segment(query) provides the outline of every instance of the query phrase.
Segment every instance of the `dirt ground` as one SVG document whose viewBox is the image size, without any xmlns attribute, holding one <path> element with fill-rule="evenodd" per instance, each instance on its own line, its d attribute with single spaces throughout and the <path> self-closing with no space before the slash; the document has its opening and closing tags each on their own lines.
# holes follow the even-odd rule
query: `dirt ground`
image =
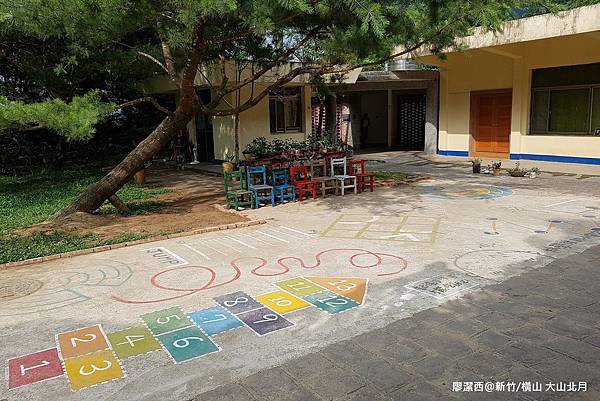
<svg viewBox="0 0 600 401">
<path fill-rule="evenodd" d="M 221 210 L 216 206 L 225 204 L 221 178 L 217 177 L 207 176 L 194 172 L 160 168 L 153 168 L 146 171 L 146 186 L 168 188 L 173 192 L 155 196 L 152 200 L 160 201 L 164 204 L 157 212 L 138 215 L 123 215 L 78 213 L 65 220 L 57 222 L 45 222 L 23 231 L 22 234 L 30 234 L 34 232 L 42 232 L 61 231 L 66 233 L 79 234 L 95 233 L 103 240 L 115 239 L 124 235 L 139 234 L 160 234 L 189 231 L 201 228 L 244 221 L 248 219 L 236 213 Z"/>
</svg>

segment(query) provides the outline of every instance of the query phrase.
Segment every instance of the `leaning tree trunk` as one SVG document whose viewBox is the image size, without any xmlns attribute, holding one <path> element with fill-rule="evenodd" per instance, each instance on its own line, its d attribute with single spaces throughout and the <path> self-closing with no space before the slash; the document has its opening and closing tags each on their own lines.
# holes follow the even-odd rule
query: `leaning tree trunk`
<svg viewBox="0 0 600 401">
<path fill-rule="evenodd" d="M 180 107 L 172 115 L 165 118 L 153 132 L 134 149 L 115 167 L 103 178 L 90 186 L 71 203 L 58 212 L 55 218 L 62 218 L 76 212 L 92 212 L 100 207 L 104 201 L 114 194 L 127 183 L 134 174 L 161 149 L 169 143 L 172 138 L 176 136 L 178 132 L 185 128 L 193 116 L 193 112 Z"/>
</svg>

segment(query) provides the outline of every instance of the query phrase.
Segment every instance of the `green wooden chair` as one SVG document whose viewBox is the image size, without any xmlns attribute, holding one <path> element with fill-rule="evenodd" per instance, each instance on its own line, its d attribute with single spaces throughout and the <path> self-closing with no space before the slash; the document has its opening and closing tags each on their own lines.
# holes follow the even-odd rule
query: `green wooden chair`
<svg viewBox="0 0 600 401">
<path fill-rule="evenodd" d="M 234 207 L 236 211 L 241 207 L 247 207 L 251 208 L 253 205 L 253 192 L 245 189 L 244 184 L 245 180 L 242 171 L 233 171 L 231 172 L 224 172 L 224 186 L 226 198 L 226 206 L 228 209 Z"/>
</svg>

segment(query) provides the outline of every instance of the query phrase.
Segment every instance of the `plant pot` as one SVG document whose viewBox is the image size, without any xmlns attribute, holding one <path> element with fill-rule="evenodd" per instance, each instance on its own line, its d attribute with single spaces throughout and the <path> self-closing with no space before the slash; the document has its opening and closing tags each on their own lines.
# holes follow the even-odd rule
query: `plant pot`
<svg viewBox="0 0 600 401">
<path fill-rule="evenodd" d="M 481 164 L 473 164 L 472 166 L 472 170 L 473 174 L 480 174 L 481 172 Z"/>
<path fill-rule="evenodd" d="M 513 177 L 524 177 L 526 175 L 526 171 L 525 170 L 513 171 L 509 170 L 509 174 Z"/>
<path fill-rule="evenodd" d="M 501 169 L 493 169 L 492 175 L 493 174 L 495 176 L 499 176 L 501 172 Z"/>
<path fill-rule="evenodd" d="M 231 172 L 235 170 L 235 166 L 233 163 L 229 162 L 223 162 L 222 164 L 224 173 L 225 172 Z"/>
<path fill-rule="evenodd" d="M 140 186 L 145 184 L 145 169 L 141 169 L 133 175 L 133 180 L 136 185 L 140 185 Z"/>
<path fill-rule="evenodd" d="M 251 153 L 244 152 L 242 153 L 243 155 L 245 160 L 253 160 L 257 157 L 255 155 Z"/>
</svg>

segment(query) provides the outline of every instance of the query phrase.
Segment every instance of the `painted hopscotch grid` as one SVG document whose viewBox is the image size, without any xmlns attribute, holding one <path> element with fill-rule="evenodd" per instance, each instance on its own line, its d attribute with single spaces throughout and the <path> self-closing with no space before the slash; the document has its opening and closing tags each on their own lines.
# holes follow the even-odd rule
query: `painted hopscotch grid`
<svg viewBox="0 0 600 401">
<path fill-rule="evenodd" d="M 214 298 L 215 302 L 225 308 L 244 324 L 258 335 L 261 336 L 290 327 L 295 324 L 259 302 L 255 299 L 244 292 L 239 291 Z"/>
<path fill-rule="evenodd" d="M 101 325 L 99 324 L 56 334 L 55 338 L 62 361 L 63 369 L 71 390 L 74 392 L 126 377 L 125 371 L 120 361 L 112 349 Z"/>
<path fill-rule="evenodd" d="M 438 299 L 443 299 L 473 288 L 479 285 L 478 283 L 474 282 L 466 275 L 457 273 L 446 275 L 439 275 L 434 277 L 428 278 L 410 283 L 404 286 L 405 288 L 419 292 Z"/>
<path fill-rule="evenodd" d="M 160 343 L 162 347 L 167 353 L 176 365 L 177 364 L 201 357 L 212 353 L 221 351 L 220 346 L 213 341 L 201 328 L 194 324 L 194 321 L 178 306 L 152 312 L 139 316 Z"/>
<path fill-rule="evenodd" d="M 359 307 L 361 303 L 344 295 L 343 292 L 352 289 L 359 288 L 359 291 L 354 295 L 362 300 L 364 297 L 364 292 L 360 293 L 360 283 L 364 285 L 364 290 L 366 291 L 367 279 L 355 279 L 359 284 L 351 282 L 349 279 L 333 277 L 327 278 L 321 278 L 322 282 L 313 281 L 309 278 L 301 277 L 273 283 L 283 290 L 309 303 L 320 310 L 333 315 L 339 313 Z M 365 280 L 363 282 L 358 280 Z"/>
<path fill-rule="evenodd" d="M 410 242 L 425 243 L 434 243 L 436 239 L 441 219 L 437 217 L 406 215 L 390 216 L 386 216 L 359 214 L 341 214 L 319 235 L 325 238 L 352 239 L 360 239 L 384 241 Z"/>
<path fill-rule="evenodd" d="M 66 378 L 72 391 L 78 391 L 127 377 L 121 361 L 163 349 L 176 364 L 221 351 L 221 347 L 213 341 L 211 337 L 239 327 L 248 327 L 257 335 L 262 336 L 294 326 L 293 322 L 283 317 L 282 313 L 289 313 L 313 306 L 330 314 L 336 314 L 359 306 L 365 295 L 367 280 L 358 278 L 324 277 L 299 277 L 274 283 L 282 289 L 257 296 L 261 302 L 240 290 L 214 299 L 220 305 L 186 313 L 178 305 L 141 315 L 144 326 L 133 327 L 105 334 L 101 324 L 55 334 L 56 347 L 9 359 L 7 369 L 9 390 L 62 376 Z"/>
</svg>

